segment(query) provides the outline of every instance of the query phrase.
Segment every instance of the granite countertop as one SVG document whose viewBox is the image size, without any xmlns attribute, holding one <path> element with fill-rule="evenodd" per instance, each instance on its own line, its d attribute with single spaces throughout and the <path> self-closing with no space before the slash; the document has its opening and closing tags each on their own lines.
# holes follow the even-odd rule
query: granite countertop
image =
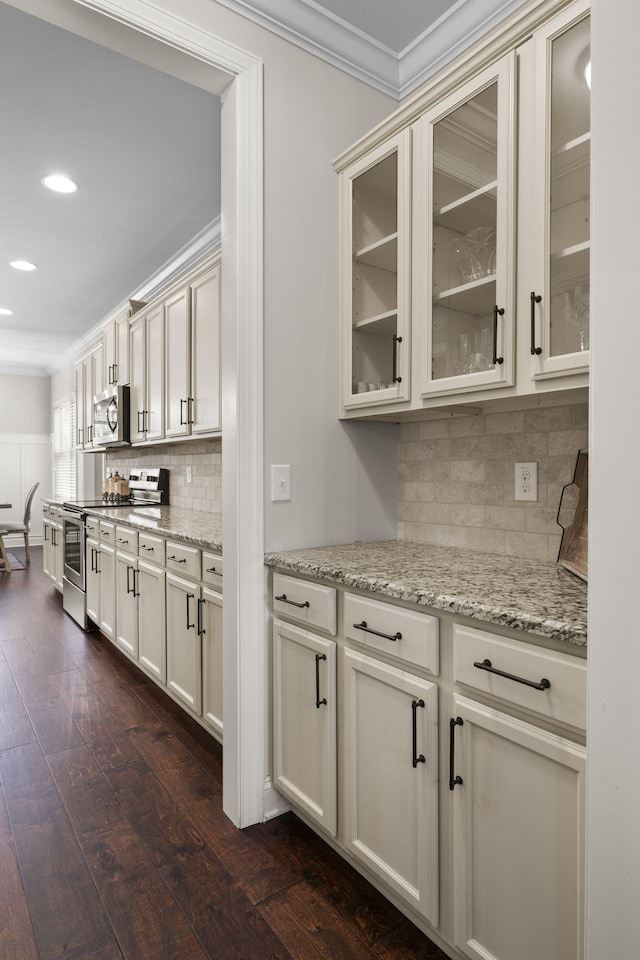
<svg viewBox="0 0 640 960">
<path fill-rule="evenodd" d="M 175 541 L 187 543 L 217 552 L 222 552 L 222 519 L 220 515 L 169 506 L 134 506 L 113 508 L 87 509 L 85 513 L 97 518 L 129 525 L 139 530 L 167 537 Z"/>
<path fill-rule="evenodd" d="M 267 565 L 455 613 L 518 630 L 530 632 L 583 647 L 587 645 L 587 584 L 552 561 L 517 558 L 403 541 L 386 541 L 374 543 L 353 543 L 344 545 L 270 553 L 264 558 Z"/>
</svg>

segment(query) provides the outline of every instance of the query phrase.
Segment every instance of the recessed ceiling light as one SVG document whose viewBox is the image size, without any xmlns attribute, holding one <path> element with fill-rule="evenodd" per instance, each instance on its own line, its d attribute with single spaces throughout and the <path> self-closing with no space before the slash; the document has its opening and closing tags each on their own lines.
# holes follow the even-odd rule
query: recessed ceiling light
<svg viewBox="0 0 640 960">
<path fill-rule="evenodd" d="M 0 308 L 0 315 L 5 316 L 9 316 L 13 314 L 13 311 L 7 308 Z"/>
<path fill-rule="evenodd" d="M 11 266 L 15 269 L 23 271 L 33 271 L 37 269 L 37 266 L 31 262 L 24 260 L 17 260 L 9 262 Z"/>
<path fill-rule="evenodd" d="M 41 183 L 48 188 L 56 192 L 63 193 L 74 193 L 78 188 L 78 184 L 63 174 L 50 174 L 41 177 Z"/>
</svg>

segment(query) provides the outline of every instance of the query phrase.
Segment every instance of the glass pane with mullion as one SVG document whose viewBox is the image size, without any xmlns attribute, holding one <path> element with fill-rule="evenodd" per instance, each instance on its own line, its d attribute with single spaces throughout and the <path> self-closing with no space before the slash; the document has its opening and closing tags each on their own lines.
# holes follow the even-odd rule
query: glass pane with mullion
<svg viewBox="0 0 640 960">
<path fill-rule="evenodd" d="M 550 356 L 556 356 L 587 350 L 589 346 L 589 255 L 590 233 L 590 91 L 586 72 L 590 59 L 589 18 L 579 22 L 553 41 L 551 47 L 551 136 L 549 242 L 550 318 Z"/>
</svg>

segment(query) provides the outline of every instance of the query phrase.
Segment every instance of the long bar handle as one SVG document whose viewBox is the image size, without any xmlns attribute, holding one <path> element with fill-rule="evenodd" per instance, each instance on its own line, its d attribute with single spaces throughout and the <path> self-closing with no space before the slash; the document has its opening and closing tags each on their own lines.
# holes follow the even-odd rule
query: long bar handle
<svg viewBox="0 0 640 960">
<path fill-rule="evenodd" d="M 195 624 L 189 622 L 190 614 L 189 604 L 189 600 L 195 598 L 195 594 L 186 593 L 186 626 L 187 630 L 193 628 L 195 629 Z"/>
<path fill-rule="evenodd" d="M 212 568 L 206 568 L 206 572 L 208 572 L 216 576 L 221 578 L 223 577 L 223 573 L 217 571 L 215 566 L 210 567 Z M 281 598 L 275 598 L 278 599 L 283 599 Z M 288 601 L 286 602 L 290 602 L 292 601 Z"/>
<path fill-rule="evenodd" d="M 135 568 L 132 568 L 133 572 L 133 596 L 136 597 L 140 596 L 139 589 L 139 582 L 137 578 L 139 577 L 139 571 L 135 570 Z"/>
<path fill-rule="evenodd" d="M 459 775 L 455 775 L 455 726 L 463 724 L 463 720 L 460 716 L 455 718 L 450 718 L 450 763 L 449 788 L 452 792 L 456 785 L 460 785 L 464 782 Z"/>
<path fill-rule="evenodd" d="M 126 571 L 127 569 L 127 594 L 131 593 L 132 591 L 130 585 L 130 573 L 135 569 L 127 564 Z M 134 596 L 135 594 L 135 584 L 134 586 Z"/>
<path fill-rule="evenodd" d="M 491 660 L 486 658 L 481 662 L 474 662 L 474 667 L 494 674 L 502 677 L 525 685 L 537 690 L 543 691 L 551 689 L 551 683 L 547 678 L 543 678 L 538 682 L 533 681 L 505 672 L 493 667 Z"/>
<path fill-rule="evenodd" d="M 366 621 L 363 620 L 360 624 L 354 622 L 353 627 L 360 630 L 391 641 L 397 641 L 402 639 L 402 635 L 399 631 L 394 636 L 380 632 L 368 627 Z"/>
<path fill-rule="evenodd" d="M 188 399 L 180 399 L 180 426 L 188 424 Z M 183 404 L 185 405 L 186 415 L 186 419 L 183 419 Z"/>
<path fill-rule="evenodd" d="M 505 358 L 497 356 L 498 344 L 498 316 L 503 316 L 505 312 L 504 308 L 499 307 L 498 305 L 494 305 L 493 312 L 493 364 L 502 364 Z"/>
<path fill-rule="evenodd" d="M 171 555 L 166 558 L 169 560 L 171 560 L 178 563 L 185 563 L 185 565 L 187 561 L 186 558 L 178 558 L 174 555 Z"/>
<path fill-rule="evenodd" d="M 417 768 L 418 763 L 424 763 L 426 762 L 424 754 L 417 755 L 417 709 L 426 707 L 423 699 L 418 700 L 412 700 L 412 764 L 413 768 Z"/>
<path fill-rule="evenodd" d="M 402 342 L 403 338 L 394 334 L 393 337 L 393 358 L 392 362 L 393 374 L 393 383 L 402 383 L 402 377 L 397 375 L 398 344 Z"/>
<path fill-rule="evenodd" d="M 534 290 L 530 292 L 531 309 L 531 347 L 530 349 L 531 355 L 540 355 L 542 351 L 542 347 L 536 346 L 535 325 L 535 305 L 541 302 L 542 298 L 541 295 L 536 295 Z"/>
<path fill-rule="evenodd" d="M 321 660 L 327 661 L 326 654 L 315 654 L 315 668 L 316 690 L 316 708 L 320 708 L 321 705 L 327 705 L 327 699 L 325 698 L 320 699 L 320 684 L 319 665 Z"/>
<path fill-rule="evenodd" d="M 302 603 L 290 600 L 285 596 L 287 595 L 283 593 L 283 594 L 274 598 L 275 600 L 284 602 L 291 605 L 295 606 L 299 608 L 309 608 L 310 606 L 309 600 Z"/>
<path fill-rule="evenodd" d="M 202 625 L 202 607 L 206 604 L 206 600 L 198 597 L 197 602 L 197 632 L 198 636 L 206 635 L 206 631 Z"/>
</svg>

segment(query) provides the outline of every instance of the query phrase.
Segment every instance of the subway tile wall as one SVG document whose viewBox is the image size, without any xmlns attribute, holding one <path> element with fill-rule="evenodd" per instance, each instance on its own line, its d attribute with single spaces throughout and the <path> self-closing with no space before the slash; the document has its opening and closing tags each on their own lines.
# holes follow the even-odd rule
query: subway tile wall
<svg viewBox="0 0 640 960">
<path fill-rule="evenodd" d="M 398 535 L 401 539 L 523 557 L 557 559 L 562 529 L 555 523 L 563 485 L 571 482 L 578 451 L 588 449 L 588 404 L 567 405 L 404 424 L 399 427 L 399 490 Z M 516 502 L 514 487 L 515 462 L 535 461 L 538 465 L 538 502 Z"/>
<path fill-rule="evenodd" d="M 222 441 L 218 439 L 197 440 L 157 446 L 131 448 L 125 453 L 121 451 L 107 452 L 105 458 L 106 469 L 117 470 L 123 476 L 128 477 L 130 467 L 165 467 L 169 469 L 169 505 L 211 513 L 221 514 L 221 487 Z M 186 482 L 186 466 L 192 468 L 192 484 Z"/>
</svg>

